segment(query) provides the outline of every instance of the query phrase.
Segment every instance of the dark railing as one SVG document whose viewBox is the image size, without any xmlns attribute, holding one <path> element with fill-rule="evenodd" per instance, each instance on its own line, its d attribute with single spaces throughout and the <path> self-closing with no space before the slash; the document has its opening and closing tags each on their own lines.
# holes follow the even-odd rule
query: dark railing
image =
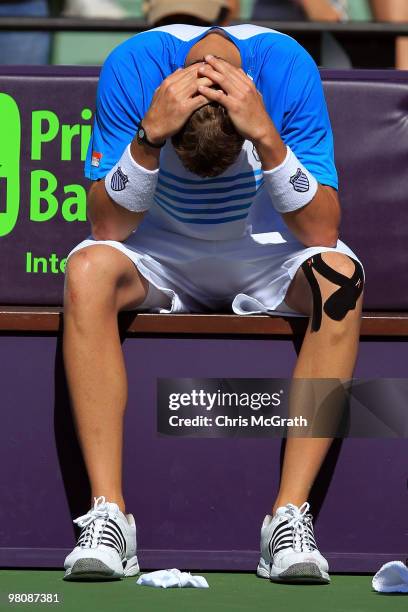
<svg viewBox="0 0 408 612">
<path fill-rule="evenodd" d="M 128 18 L 124 19 L 97 19 L 54 17 L 47 18 L 15 17 L 1 17 L 0 22 L 0 30 L 29 31 L 46 31 L 57 32 L 61 31 L 80 32 L 141 32 L 149 28 L 143 19 Z M 399 35 L 408 35 L 408 23 L 348 22 L 344 23 L 334 22 L 306 22 L 284 21 L 251 21 L 252 24 L 278 30 L 281 32 L 295 34 L 320 34 L 327 32 L 344 36 L 355 35 L 390 37 L 395 37 Z M 241 22 L 235 22 L 231 25 L 236 25 Z"/>
<path fill-rule="evenodd" d="M 319 65 L 322 61 L 322 45 L 323 35 L 332 34 L 342 46 L 349 58 L 353 67 L 358 68 L 392 68 L 395 64 L 395 39 L 399 36 L 408 36 L 408 23 L 346 22 L 347 23 L 331 22 L 258 21 L 254 21 L 253 24 L 273 29 L 288 34 L 298 40 L 311 54 Z M 120 32 L 134 34 L 150 29 L 144 19 L 127 18 L 123 19 L 97 19 L 54 17 L 47 18 L 15 17 L 4 18 L 0 19 L 0 31 L 37 31 L 60 32 Z M 233 26 L 242 22 L 233 22 Z"/>
</svg>

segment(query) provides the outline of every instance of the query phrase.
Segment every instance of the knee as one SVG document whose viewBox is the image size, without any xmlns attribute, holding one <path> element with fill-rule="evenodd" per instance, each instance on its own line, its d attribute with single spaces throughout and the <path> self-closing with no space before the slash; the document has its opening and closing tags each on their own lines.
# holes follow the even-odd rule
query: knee
<svg viewBox="0 0 408 612">
<path fill-rule="evenodd" d="M 351 278 L 355 271 L 355 264 L 353 260 L 348 256 L 342 253 L 332 251 L 334 252 L 326 252 L 322 253 L 322 259 L 330 268 L 346 277 Z"/>
<path fill-rule="evenodd" d="M 92 303 L 99 299 L 105 299 L 108 294 L 112 293 L 114 274 L 114 270 L 109 254 L 105 248 L 96 245 L 81 249 L 70 256 L 67 263 L 65 277 L 64 302 L 66 307 L 80 306 Z"/>
<path fill-rule="evenodd" d="M 313 295 L 313 313 L 312 330 L 318 331 L 322 318 L 336 323 L 335 327 L 331 327 L 332 332 L 341 336 L 348 334 L 350 322 L 360 320 L 364 275 L 361 265 L 343 253 L 331 251 L 313 257 L 305 263 L 303 269 L 309 281 Z"/>
<path fill-rule="evenodd" d="M 321 254 L 323 262 L 336 274 L 337 273 L 351 280 L 356 273 L 358 273 L 352 285 L 362 293 L 364 288 L 364 276 L 363 271 L 359 264 L 348 256 L 342 253 L 336 252 L 326 252 Z M 320 275 L 318 282 L 321 290 L 322 296 L 327 298 L 339 291 L 343 284 L 336 283 L 336 277 L 329 279 Z"/>
<path fill-rule="evenodd" d="M 348 335 L 352 321 L 357 322 L 361 317 L 362 298 L 364 286 L 364 274 L 362 268 L 358 262 L 341 253 L 332 252 L 322 254 L 323 259 L 330 267 L 335 272 L 350 280 L 349 284 L 346 280 L 343 285 L 339 279 L 339 284 L 331 284 L 330 290 L 326 296 L 326 300 L 324 304 L 324 311 L 328 318 L 336 323 L 335 329 L 337 334 L 341 336 Z"/>
</svg>

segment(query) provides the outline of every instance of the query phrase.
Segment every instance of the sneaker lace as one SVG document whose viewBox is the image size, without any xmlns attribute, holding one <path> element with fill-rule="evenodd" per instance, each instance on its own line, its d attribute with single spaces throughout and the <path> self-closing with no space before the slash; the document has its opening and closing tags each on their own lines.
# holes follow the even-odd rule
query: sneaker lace
<svg viewBox="0 0 408 612">
<path fill-rule="evenodd" d="M 109 515 L 105 497 L 103 496 L 94 499 L 94 504 L 93 508 L 83 515 L 73 520 L 73 522 L 83 529 L 86 529 L 80 535 L 82 548 L 89 547 L 96 547 L 100 544 Z"/>
<path fill-rule="evenodd" d="M 287 504 L 288 515 L 288 525 L 292 528 L 293 544 L 293 548 L 295 552 L 312 552 L 313 548 L 310 541 L 310 532 L 308 526 L 312 524 L 312 515 L 308 511 L 310 507 L 309 502 L 305 502 L 299 507 L 292 504 Z"/>
</svg>

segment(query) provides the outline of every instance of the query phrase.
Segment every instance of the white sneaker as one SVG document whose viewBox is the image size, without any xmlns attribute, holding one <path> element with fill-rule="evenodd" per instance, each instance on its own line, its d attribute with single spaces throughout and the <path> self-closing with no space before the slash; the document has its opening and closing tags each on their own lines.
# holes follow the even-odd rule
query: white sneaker
<svg viewBox="0 0 408 612">
<path fill-rule="evenodd" d="M 123 515 L 116 503 L 106 502 L 105 497 L 94 498 L 94 506 L 88 513 L 74 520 L 82 529 L 76 547 L 65 559 L 64 565 L 65 571 L 64 580 L 73 580 L 92 579 L 96 580 L 117 579 L 127 576 L 133 576 L 139 573 L 139 566 L 136 554 L 136 525 L 132 514 Z"/>
<path fill-rule="evenodd" d="M 328 563 L 318 550 L 313 532 L 312 517 L 308 512 L 310 505 L 306 502 L 300 507 L 291 504 L 278 508 L 274 516 L 266 515 L 261 530 L 261 556 L 257 571 L 257 576 L 279 582 L 330 583 L 330 578 L 328 572 Z"/>
</svg>

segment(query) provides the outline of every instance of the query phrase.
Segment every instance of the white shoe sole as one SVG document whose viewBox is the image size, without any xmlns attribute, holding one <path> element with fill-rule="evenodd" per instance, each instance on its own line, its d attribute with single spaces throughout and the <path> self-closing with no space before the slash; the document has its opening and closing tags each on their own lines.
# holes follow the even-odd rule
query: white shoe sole
<svg viewBox="0 0 408 612">
<path fill-rule="evenodd" d="M 270 579 L 270 569 L 268 564 L 261 558 L 258 565 L 257 569 L 257 573 L 256 571 L 258 577 L 266 579 Z"/>
<path fill-rule="evenodd" d="M 290 566 L 285 570 L 279 569 L 272 565 L 271 570 L 261 558 L 257 570 L 257 575 L 262 578 L 271 580 L 273 582 L 295 583 L 306 584 L 330 584 L 330 579 L 329 574 L 320 569 L 316 563 L 309 562 L 297 563 Z"/>
<path fill-rule="evenodd" d="M 125 569 L 124 570 L 124 575 L 125 577 L 129 577 L 137 575 L 140 571 L 139 563 L 138 562 L 137 556 L 135 556 L 128 560 L 127 559 L 127 564 Z"/>
<path fill-rule="evenodd" d="M 91 558 L 82 558 L 75 561 L 71 568 L 67 569 L 63 578 L 65 580 L 71 581 L 90 580 L 96 581 L 101 580 L 119 580 L 125 577 L 134 576 L 138 574 L 140 570 L 136 555 L 128 560 L 125 569 L 120 571 L 111 568 L 99 559 Z"/>
</svg>

